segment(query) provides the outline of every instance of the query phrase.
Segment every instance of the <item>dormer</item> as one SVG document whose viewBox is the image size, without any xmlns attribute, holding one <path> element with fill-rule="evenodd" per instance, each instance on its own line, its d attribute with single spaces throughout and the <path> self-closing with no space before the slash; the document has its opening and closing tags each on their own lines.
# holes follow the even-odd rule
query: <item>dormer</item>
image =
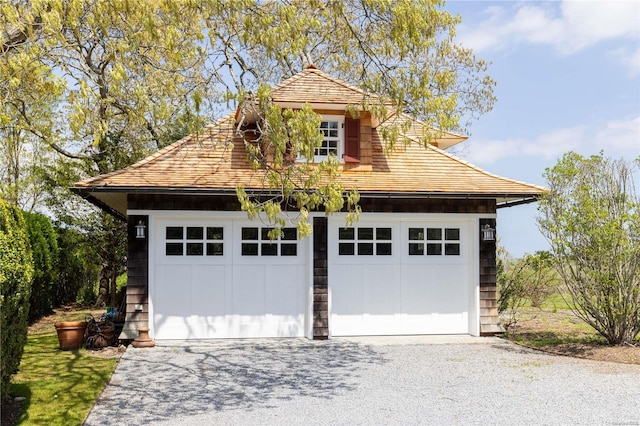
<svg viewBox="0 0 640 426">
<path fill-rule="evenodd" d="M 409 129 L 405 133 L 408 139 L 419 140 L 424 136 L 423 131 L 431 132 L 435 138 L 429 143 L 444 150 L 468 138 L 449 132 L 437 132 L 428 128 L 422 123 L 404 114 L 399 116 L 391 114 L 383 120 L 374 119 L 366 106 L 380 103 L 380 98 L 369 94 L 358 88 L 324 73 L 312 65 L 308 65 L 304 70 L 272 88 L 271 97 L 273 102 L 283 108 L 300 109 L 306 104 L 310 104 L 315 112 L 323 118 L 319 130 L 324 136 L 323 145 L 316 150 L 315 162 L 324 161 L 330 154 L 334 154 L 343 165 L 343 171 L 372 171 L 372 135 L 379 126 L 390 126 L 403 121 L 410 121 Z M 236 124 L 242 116 L 244 126 L 252 127 L 258 118 L 255 105 L 249 102 L 240 106 L 236 112 Z M 392 110 L 390 102 L 387 109 Z"/>
</svg>

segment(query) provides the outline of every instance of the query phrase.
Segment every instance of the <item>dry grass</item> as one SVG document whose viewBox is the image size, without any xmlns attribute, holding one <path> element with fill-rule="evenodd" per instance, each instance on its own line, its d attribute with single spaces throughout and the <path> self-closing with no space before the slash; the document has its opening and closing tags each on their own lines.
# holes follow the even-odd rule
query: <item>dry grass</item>
<svg viewBox="0 0 640 426">
<path fill-rule="evenodd" d="M 640 364 L 640 341 L 634 346 L 607 346 L 605 339 L 574 315 L 571 311 L 564 310 L 525 308 L 518 315 L 518 321 L 515 328 L 510 329 L 506 337 L 515 342 L 523 345 L 554 353 L 581 358 L 604 361 L 634 364 Z"/>
<path fill-rule="evenodd" d="M 47 316 L 42 318 L 29 327 L 28 332 L 28 336 L 43 334 L 48 334 L 55 333 L 54 323 L 58 321 L 84 321 L 89 314 L 97 318 L 106 310 L 103 308 L 82 307 L 75 305 L 69 305 L 61 307 L 55 309 L 53 314 Z"/>
</svg>

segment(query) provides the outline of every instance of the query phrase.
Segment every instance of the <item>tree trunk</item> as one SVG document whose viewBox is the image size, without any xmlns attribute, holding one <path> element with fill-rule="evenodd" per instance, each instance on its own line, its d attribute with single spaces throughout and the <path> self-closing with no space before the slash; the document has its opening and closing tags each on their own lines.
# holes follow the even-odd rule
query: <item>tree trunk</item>
<svg viewBox="0 0 640 426">
<path fill-rule="evenodd" d="M 112 259 L 110 263 L 111 263 L 111 286 L 110 301 L 109 306 L 113 307 L 117 306 L 117 284 L 116 280 L 117 276 L 117 271 L 116 273 L 117 268 L 116 263 L 114 259 Z"/>
<path fill-rule="evenodd" d="M 106 304 L 110 286 L 109 285 L 110 267 L 109 262 L 103 262 L 100 274 L 99 291 L 98 297 L 96 301 L 94 307 L 102 306 Z"/>
</svg>

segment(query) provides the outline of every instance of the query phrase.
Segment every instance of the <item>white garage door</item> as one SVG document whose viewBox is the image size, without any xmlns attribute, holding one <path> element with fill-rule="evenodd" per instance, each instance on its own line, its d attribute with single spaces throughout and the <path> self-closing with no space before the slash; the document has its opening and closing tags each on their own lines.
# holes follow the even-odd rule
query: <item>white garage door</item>
<svg viewBox="0 0 640 426">
<path fill-rule="evenodd" d="M 459 334 L 469 333 L 469 316 L 473 286 L 470 282 L 471 262 L 470 226 L 467 221 L 394 220 L 362 221 L 347 229 L 339 219 L 329 219 L 329 282 L 332 302 L 330 321 L 330 328 L 332 336 L 357 335 Z"/>
<path fill-rule="evenodd" d="M 271 228 L 258 221 L 249 221 L 245 219 L 186 219 L 156 218 L 153 227 L 154 249 L 150 288 L 154 339 L 188 339 L 266 337 L 295 337 L 304 336 L 306 301 L 305 240 L 298 241 L 296 228 L 287 228 L 278 240 L 272 241 L 267 234 Z"/>
</svg>

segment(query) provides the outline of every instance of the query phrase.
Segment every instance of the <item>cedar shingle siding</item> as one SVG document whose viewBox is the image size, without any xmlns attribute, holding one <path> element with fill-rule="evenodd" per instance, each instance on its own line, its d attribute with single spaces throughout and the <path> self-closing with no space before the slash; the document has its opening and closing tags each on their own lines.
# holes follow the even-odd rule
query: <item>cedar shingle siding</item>
<svg viewBox="0 0 640 426">
<path fill-rule="evenodd" d="M 329 336 L 328 299 L 328 270 L 327 247 L 327 218 L 313 218 L 313 225 L 314 234 L 313 253 L 313 335 L 314 339 L 327 339 Z"/>
<path fill-rule="evenodd" d="M 148 222 L 148 216 L 143 216 L 133 215 L 128 217 L 127 226 L 128 243 L 127 258 L 127 276 L 126 299 L 126 320 L 125 327 L 121 334 L 121 339 L 133 339 L 137 337 L 137 331 L 139 327 L 147 326 L 149 318 L 148 299 L 148 238 L 140 239 L 136 238 L 136 225 L 141 219 L 146 225 Z M 136 305 L 141 305 L 142 310 L 136 310 Z M 150 232 L 147 227 L 146 232 Z"/>
<path fill-rule="evenodd" d="M 480 335 L 492 335 L 496 333 L 500 333 L 504 331 L 500 324 L 498 315 L 497 304 L 496 263 L 496 241 L 483 241 L 480 237 L 480 250 L 479 254 L 480 276 Z M 495 219 L 480 219 L 480 230 L 485 224 L 489 224 L 493 228 L 497 227 Z"/>
</svg>

